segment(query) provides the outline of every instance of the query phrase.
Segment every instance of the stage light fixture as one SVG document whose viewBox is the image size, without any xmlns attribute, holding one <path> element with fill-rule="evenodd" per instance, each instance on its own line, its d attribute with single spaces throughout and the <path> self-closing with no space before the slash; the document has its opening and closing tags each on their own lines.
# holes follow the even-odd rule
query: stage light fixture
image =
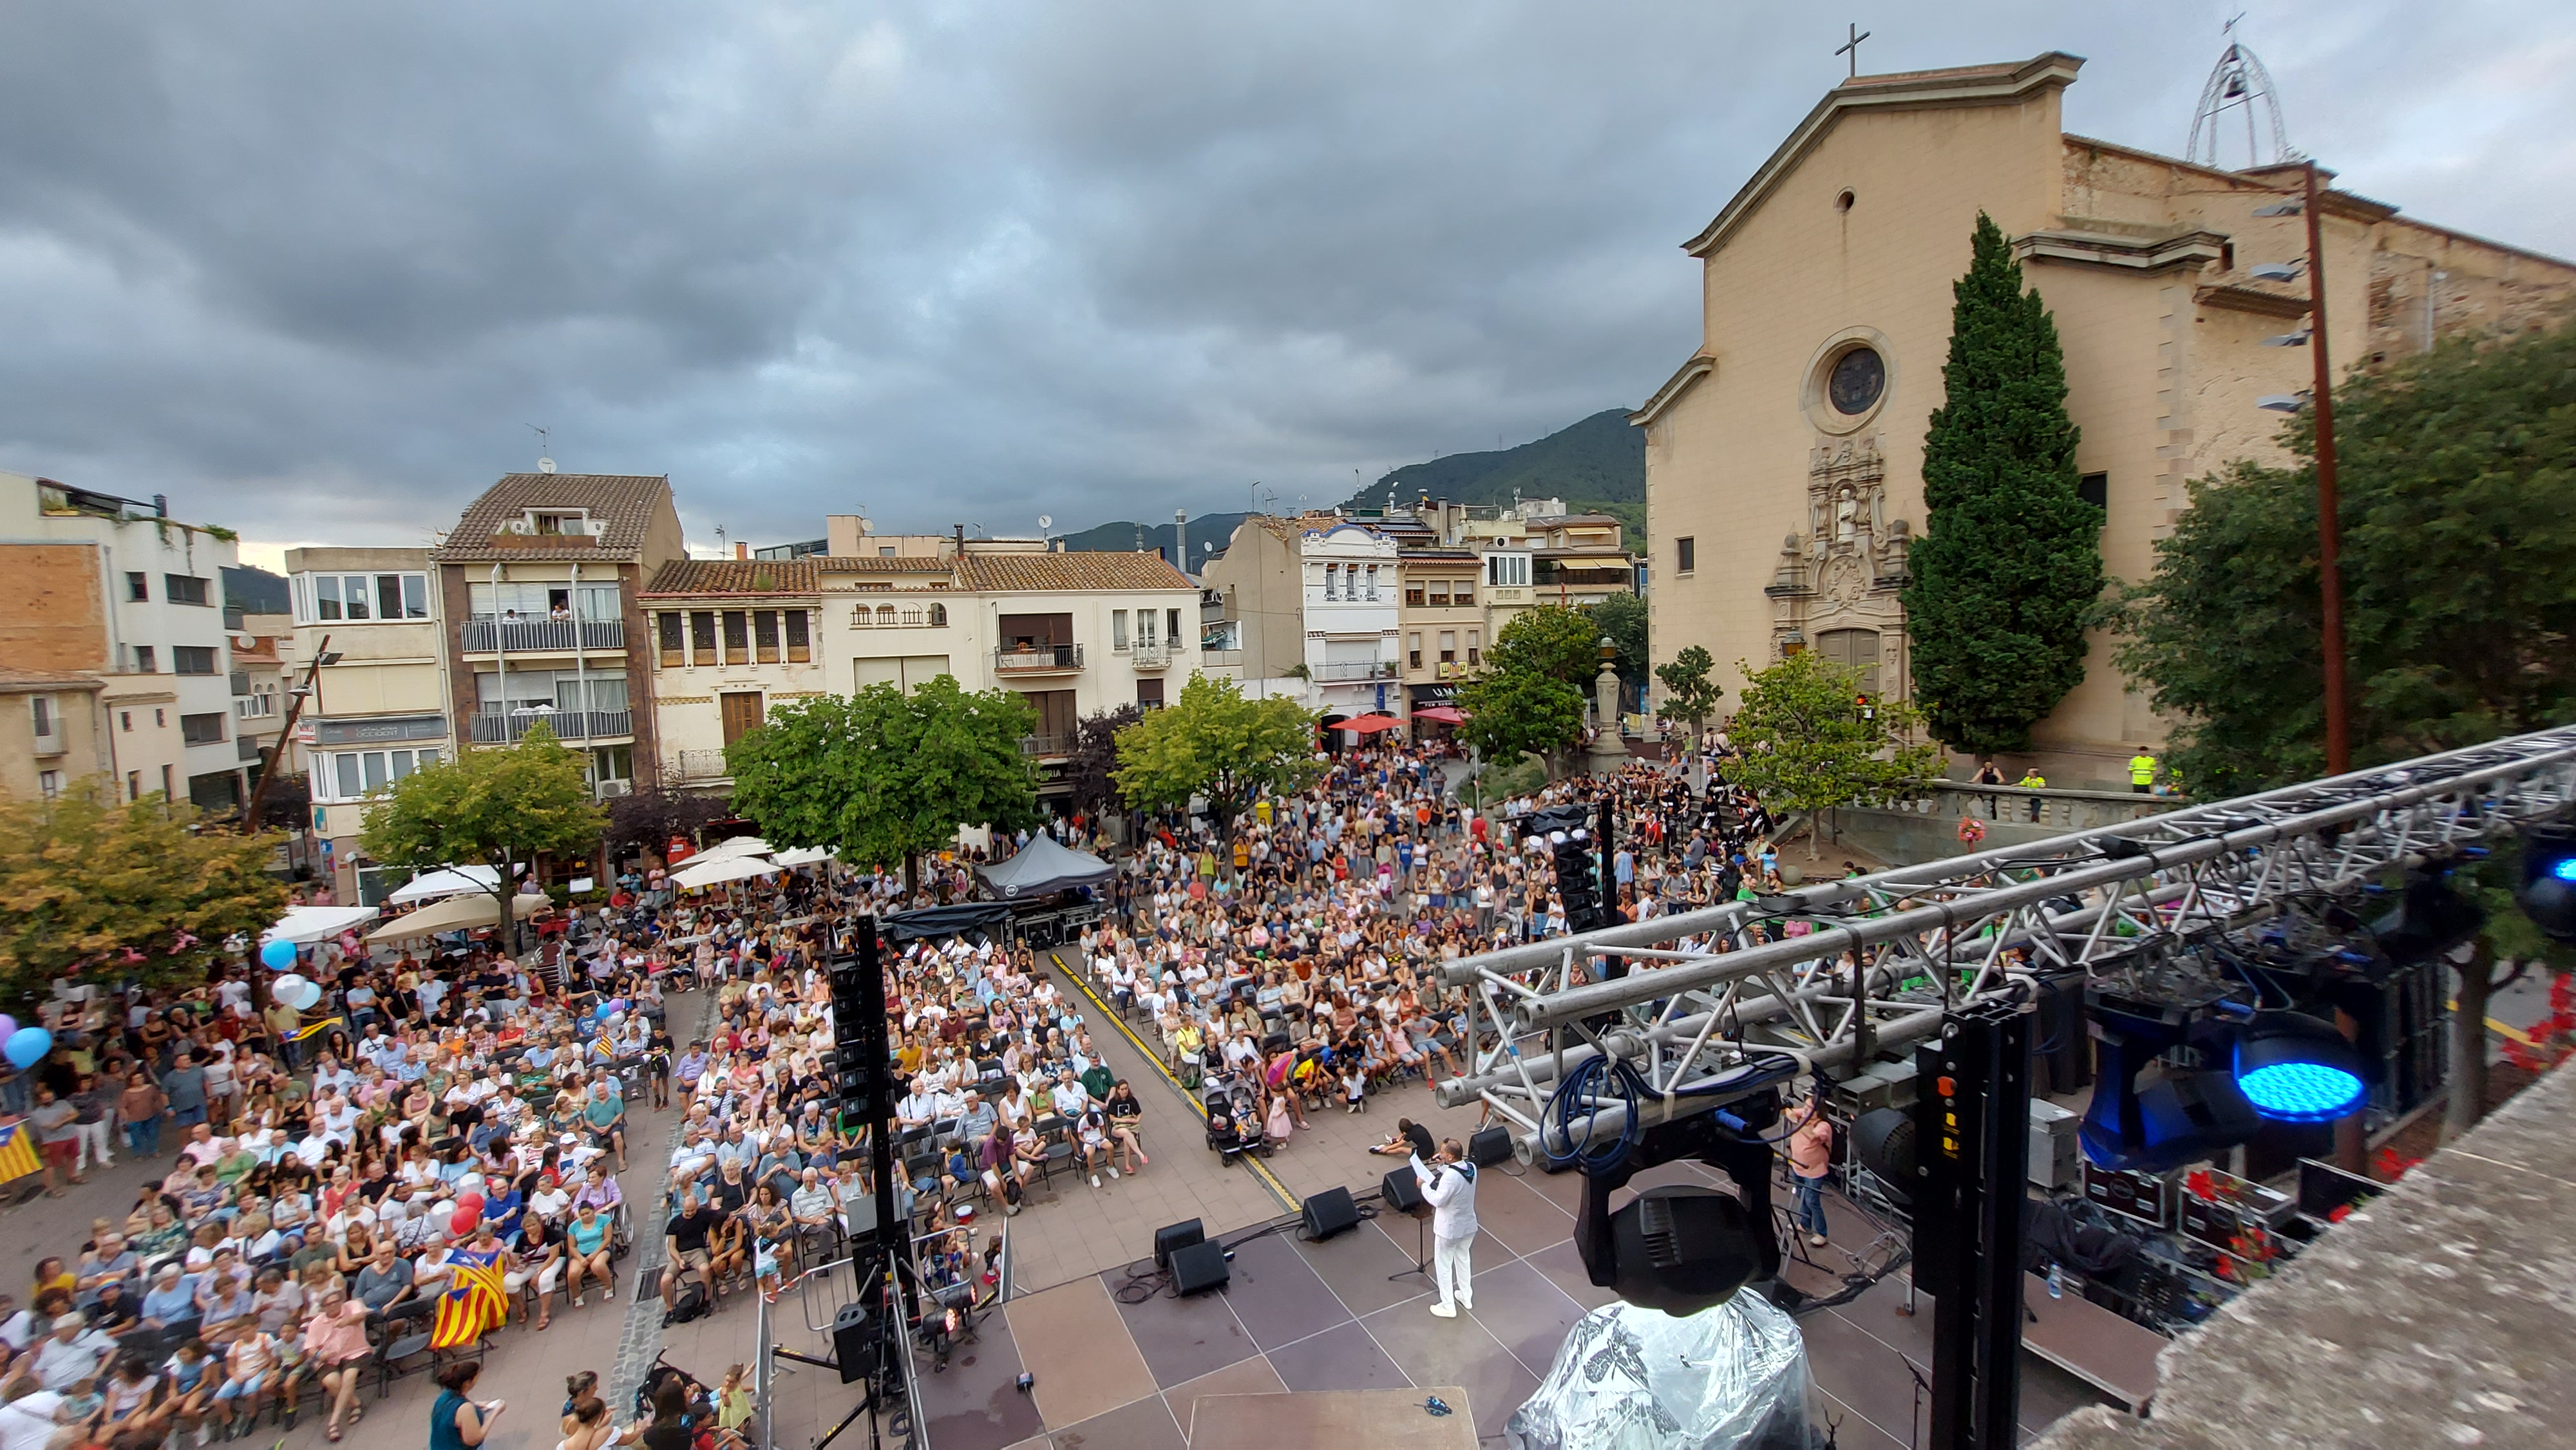
<svg viewBox="0 0 2576 1450">
<path fill-rule="evenodd" d="M 1770 1209 L 1772 1149 L 1768 1143 L 1726 1127 L 1711 1113 L 1645 1128 L 1624 1158 L 1602 1170 L 1586 1170 L 1584 1197 L 1577 1211 L 1576 1242 L 1590 1282 L 1635 1305 L 1683 1317 L 1726 1302 L 1749 1283 L 1778 1276 L 1780 1259 Z M 1613 1213 L 1609 1196 L 1647 1168 L 1692 1158 L 1725 1171 L 1737 1191 L 1673 1185 L 1648 1188 Z"/>
<path fill-rule="evenodd" d="M 2451 887 L 2439 868 L 2409 870 L 2396 907 L 2370 925 L 2371 938 L 2390 963 L 2407 965 L 2440 955 L 2475 938 L 2486 922 L 2486 913 L 2478 903 Z"/>
<path fill-rule="evenodd" d="M 2294 1012 L 2263 1014 L 2245 1029 L 2234 1050 L 2234 1071 L 2238 1088 L 2259 1116 L 2282 1121 L 2315 1123 L 2335 1121 L 2362 1107 L 2368 1089 L 2359 1052 L 2340 1033 L 2321 1020 Z"/>
<path fill-rule="evenodd" d="M 2557 942 L 2576 942 L 2576 827 L 2556 824 L 2535 827 L 2526 832 L 2523 843 L 2523 883 L 2517 894 L 2518 904 L 2539 930 Z"/>
</svg>

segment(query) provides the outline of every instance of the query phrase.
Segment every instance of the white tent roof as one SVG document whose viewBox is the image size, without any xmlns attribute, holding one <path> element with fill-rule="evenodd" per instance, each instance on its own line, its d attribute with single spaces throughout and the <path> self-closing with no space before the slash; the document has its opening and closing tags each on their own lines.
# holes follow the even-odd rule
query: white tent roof
<svg viewBox="0 0 2576 1450">
<path fill-rule="evenodd" d="M 780 867 L 800 867 L 818 864 L 836 858 L 837 852 L 828 848 L 810 847 L 793 849 L 777 854 L 773 859 Z"/>
<path fill-rule="evenodd" d="M 772 854 L 772 847 L 762 838 L 751 836 L 729 839 L 694 855 L 686 866 L 694 866 L 702 863 L 751 857 L 764 857 Z"/>
<path fill-rule="evenodd" d="M 671 877 L 673 884 L 680 889 L 694 889 L 778 874 L 779 868 L 770 862 L 751 857 L 736 857 L 731 859 L 693 860 Z"/>
<path fill-rule="evenodd" d="M 377 908 L 364 906 L 293 906 L 288 908 L 279 922 L 261 934 L 261 943 L 282 939 L 300 945 L 325 940 L 353 927 L 374 919 L 379 913 Z"/>
<path fill-rule="evenodd" d="M 498 883 L 498 869 L 488 865 L 469 865 L 434 868 L 417 876 L 385 897 L 387 905 L 402 905 L 435 900 L 472 892 L 490 893 Z"/>
<path fill-rule="evenodd" d="M 494 899 L 488 894 L 452 897 L 390 921 L 369 932 L 366 939 L 370 943 L 420 937 L 456 930 L 494 926 L 498 912 Z M 514 916 L 524 920 L 550 905 L 548 897 L 530 893 L 513 899 Z"/>
</svg>

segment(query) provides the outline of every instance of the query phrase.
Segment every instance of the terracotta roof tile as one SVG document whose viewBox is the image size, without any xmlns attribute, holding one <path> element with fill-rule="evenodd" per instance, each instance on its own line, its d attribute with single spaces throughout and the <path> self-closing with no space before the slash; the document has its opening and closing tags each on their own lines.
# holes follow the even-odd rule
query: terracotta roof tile
<svg viewBox="0 0 2576 1450">
<path fill-rule="evenodd" d="M 1054 590 L 1179 590 L 1197 587 L 1157 553 L 1068 551 L 1062 552 L 968 555 L 960 561 L 960 582 L 968 589 L 981 592 L 1030 592 Z"/>
<path fill-rule="evenodd" d="M 953 562 L 945 557 L 917 556 L 809 556 L 809 561 L 825 574 L 907 573 L 924 574 L 943 574 L 952 571 Z"/>
<path fill-rule="evenodd" d="M 675 595 L 808 595 L 820 592 L 820 581 L 813 557 L 790 560 L 677 560 L 664 565 L 641 593 L 646 596 Z"/>
<path fill-rule="evenodd" d="M 605 475 L 552 473 L 507 474 L 466 508 L 444 544 L 430 551 L 431 560 L 442 562 L 575 559 L 634 559 L 658 510 L 671 507 L 671 488 L 666 476 Z M 528 508 L 582 509 L 607 527 L 593 545 L 558 547 L 540 546 L 495 548 L 489 541 L 505 524 L 521 517 Z"/>
<path fill-rule="evenodd" d="M 53 688 L 77 690 L 101 689 L 107 682 L 101 676 L 77 670 L 37 669 L 0 664 L 0 693 Z"/>
</svg>

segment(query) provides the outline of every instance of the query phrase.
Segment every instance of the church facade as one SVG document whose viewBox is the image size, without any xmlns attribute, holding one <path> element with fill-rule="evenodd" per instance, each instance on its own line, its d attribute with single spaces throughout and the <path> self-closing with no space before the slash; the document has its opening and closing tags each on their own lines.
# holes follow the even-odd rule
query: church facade
<svg viewBox="0 0 2576 1450">
<path fill-rule="evenodd" d="M 1942 403 L 1954 281 L 1966 270 L 1977 212 L 1992 214 L 2054 316 L 2064 353 L 2084 491 L 2107 509 L 2101 552 L 2113 579 L 2142 580 L 2187 501 L 2186 484 L 2245 457 L 2278 462 L 2280 415 L 2257 401 L 2309 388 L 2307 349 L 2264 342 L 2305 326 L 2307 282 L 2258 280 L 2252 268 L 2305 257 L 2304 218 L 2256 214 L 2299 193 L 2300 167 L 2223 171 L 2063 132 L 2060 100 L 2084 62 L 2053 52 L 2023 63 L 1856 77 L 1834 88 L 1686 249 L 1703 267 L 1703 345 L 1630 419 L 1645 430 L 1653 567 L 1652 636 L 1658 663 L 1695 643 L 1712 651 L 1730 704 L 1750 668 L 1810 649 L 1856 667 L 1873 692 L 1911 695 L 1903 588 L 1909 542 L 1924 526 L 1920 463 L 1929 414 Z M 2537 326 L 2576 293 L 2576 265 L 2407 219 L 2386 204 L 2330 188 L 2321 207 L 2331 356 L 2339 372 L 2413 354 L 2454 330 Z M 2034 732 L 2034 762 L 2058 785 L 2123 783 L 2126 757 L 2162 741 L 2167 726 L 2110 663 L 2111 638 L 2091 639 L 2085 679 Z"/>
</svg>

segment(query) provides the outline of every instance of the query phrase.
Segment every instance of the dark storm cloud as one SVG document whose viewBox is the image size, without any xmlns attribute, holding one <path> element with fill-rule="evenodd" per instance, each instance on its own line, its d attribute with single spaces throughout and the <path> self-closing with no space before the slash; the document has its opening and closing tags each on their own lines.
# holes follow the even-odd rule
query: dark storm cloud
<svg viewBox="0 0 2576 1450">
<path fill-rule="evenodd" d="M 694 537 L 810 537 L 824 511 L 865 506 L 889 527 L 1008 529 L 1241 506 L 1251 481 L 1320 503 L 1405 460 L 1525 438 L 1647 393 L 1696 343 L 1696 272 L 1676 251 L 1837 76 L 1838 20 L 1719 4 L 1099 4 L 11 6 L 0 80 L 0 465 L 151 494 L 265 540 L 406 541 L 442 525 L 494 475 L 534 457 L 526 423 L 548 423 L 566 468 L 670 472 Z M 2545 250 L 2568 251 L 2573 22 L 2542 4 L 2449 7 L 2438 27 L 2390 3 L 2265 13 L 2253 35 L 2287 93 L 2293 140 L 2341 167 L 2346 184 L 2435 219 Z M 2218 42 L 2215 11 L 1986 4 L 1873 19 L 1866 69 L 1903 69 L 2073 50 L 2091 61 L 2067 102 L 2070 129 L 2174 152 Z"/>
</svg>

